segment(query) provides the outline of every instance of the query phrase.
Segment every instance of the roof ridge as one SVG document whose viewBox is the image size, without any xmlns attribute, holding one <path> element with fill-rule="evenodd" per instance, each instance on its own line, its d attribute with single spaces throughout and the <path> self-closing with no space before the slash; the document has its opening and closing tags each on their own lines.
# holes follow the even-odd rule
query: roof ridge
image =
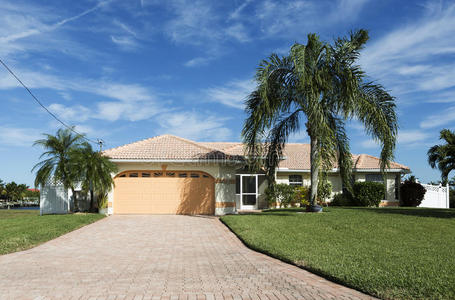
<svg viewBox="0 0 455 300">
<path fill-rule="evenodd" d="M 129 146 L 136 144 L 139 144 L 146 141 L 156 139 L 164 136 L 162 135 L 158 135 L 160 136 L 156 136 L 148 138 L 147 138 L 137 141 L 126 144 L 112 148 L 107 149 L 102 152 L 110 151 L 123 148 Z"/>
<path fill-rule="evenodd" d="M 215 151 L 220 151 L 220 150 L 202 145 L 199 143 L 195 141 L 187 139 L 173 135 L 169 134 L 165 134 L 167 135 L 161 135 L 164 136 L 168 136 L 184 142 L 191 144 L 200 148 L 202 148 L 206 150 Z"/>
</svg>

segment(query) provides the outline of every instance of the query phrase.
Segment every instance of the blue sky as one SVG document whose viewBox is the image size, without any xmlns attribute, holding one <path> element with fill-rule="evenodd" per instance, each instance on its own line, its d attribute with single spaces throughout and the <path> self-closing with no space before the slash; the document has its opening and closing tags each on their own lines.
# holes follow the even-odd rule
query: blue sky
<svg viewBox="0 0 455 300">
<path fill-rule="evenodd" d="M 439 173 L 428 166 L 426 155 L 428 148 L 438 142 L 439 132 L 443 127 L 453 129 L 455 120 L 455 2 L 444 1 L 344 0 L 272 1 L 245 0 L 225 1 L 184 0 L 154 1 L 150 0 L 124 1 L 48 1 L 39 5 L 37 1 L 0 1 L 2 16 L 0 20 L 0 56 L 34 92 L 51 111 L 90 137 L 104 139 L 108 148 L 166 133 L 201 141 L 239 141 L 244 118 L 243 99 L 254 88 L 253 75 L 259 62 L 273 52 L 285 55 L 294 42 L 306 43 L 306 34 L 315 32 L 328 41 L 353 29 L 364 28 L 369 30 L 371 37 L 359 62 L 371 77 L 384 85 L 397 98 L 400 129 L 395 160 L 411 167 L 414 174 L 424 182 L 439 179 Z M 43 133 L 55 133 L 59 124 L 42 110 L 4 69 L 0 69 L 0 178 L 6 181 L 14 180 L 32 185 L 34 176 L 31 171 L 42 150 L 31 145 Z M 358 123 L 349 124 L 352 152 L 377 155 L 380 149 L 364 132 Z M 303 130 L 291 139 L 296 142 L 308 142 Z"/>
</svg>

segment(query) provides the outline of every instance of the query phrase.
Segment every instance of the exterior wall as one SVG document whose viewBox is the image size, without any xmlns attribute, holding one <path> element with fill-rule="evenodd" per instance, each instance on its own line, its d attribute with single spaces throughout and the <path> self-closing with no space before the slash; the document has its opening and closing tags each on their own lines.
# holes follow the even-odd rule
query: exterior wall
<svg viewBox="0 0 455 300">
<path fill-rule="evenodd" d="M 389 206 L 397 204 L 399 199 L 395 199 L 395 176 L 400 173 L 387 173 L 385 184 L 386 186 L 386 198 L 381 205 L 383 206 L 387 205 Z M 289 184 L 289 175 L 302 175 L 303 181 L 303 186 L 310 186 L 310 175 L 309 171 L 293 172 L 282 172 L 278 171 L 276 177 L 276 182 L 279 183 Z M 342 183 L 341 176 L 337 173 L 329 173 L 328 177 L 328 181 L 332 184 L 332 197 L 337 194 L 342 192 Z M 353 174 L 356 182 L 366 182 L 366 174 L 378 174 L 378 172 L 356 172 Z"/>
<path fill-rule="evenodd" d="M 215 200 L 216 198 L 215 207 L 215 215 L 231 214 L 236 212 L 236 207 L 235 173 L 235 168 L 227 166 L 219 166 L 218 174 L 215 181 Z"/>
<path fill-rule="evenodd" d="M 124 162 L 116 162 L 118 169 L 118 173 L 131 170 L 153 170 L 182 171 L 202 171 L 209 174 L 215 178 L 215 215 L 221 215 L 236 212 L 235 200 L 235 166 L 224 165 L 209 163 L 189 163 L 185 162 L 179 163 L 172 163 Z M 115 205 L 114 190 L 112 189 L 108 196 L 108 214 L 113 214 Z M 114 176 L 117 174 L 111 174 Z"/>
</svg>

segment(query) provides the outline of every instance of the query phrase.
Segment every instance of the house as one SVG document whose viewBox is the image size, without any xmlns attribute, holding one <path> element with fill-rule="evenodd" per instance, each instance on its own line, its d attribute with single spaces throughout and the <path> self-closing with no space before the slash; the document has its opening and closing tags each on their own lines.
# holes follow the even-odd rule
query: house
<svg viewBox="0 0 455 300">
<path fill-rule="evenodd" d="M 197 142 L 170 135 L 162 135 L 104 151 L 118 167 L 118 174 L 113 174 L 115 185 L 108 197 L 108 214 L 194 214 L 221 215 L 244 210 L 258 209 L 267 207 L 264 195 L 267 182 L 264 174 L 251 174 L 245 167 L 243 144 L 224 142 Z M 310 148 L 308 144 L 290 144 L 286 145 L 282 159 L 276 171 L 276 182 L 294 185 L 310 185 Z M 353 180 L 358 181 L 384 181 L 380 172 L 380 159 L 366 154 L 353 155 Z M 401 175 L 411 171 L 407 166 L 392 162 L 387 172 L 385 183 L 387 192 L 381 206 L 398 205 L 398 191 Z M 333 194 L 343 191 L 339 171 L 335 168 L 329 172 L 329 180 L 333 185 Z"/>
</svg>

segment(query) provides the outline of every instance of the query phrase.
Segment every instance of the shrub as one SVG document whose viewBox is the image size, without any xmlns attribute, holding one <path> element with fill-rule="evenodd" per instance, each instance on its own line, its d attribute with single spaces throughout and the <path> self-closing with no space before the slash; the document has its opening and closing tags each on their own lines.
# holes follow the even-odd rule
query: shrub
<svg viewBox="0 0 455 300">
<path fill-rule="evenodd" d="M 330 203 L 329 205 L 332 206 L 352 206 L 352 200 L 350 196 L 343 193 L 339 193 L 335 195 L 333 199 Z"/>
<path fill-rule="evenodd" d="M 400 206 L 411 207 L 416 207 L 420 205 L 423 199 L 426 192 L 425 188 L 419 183 L 411 180 L 405 180 L 400 186 Z"/>
<path fill-rule="evenodd" d="M 267 200 L 270 206 L 274 206 L 277 202 L 279 205 L 279 207 L 286 207 L 290 205 L 295 205 L 296 201 L 295 196 L 295 190 L 292 185 L 284 184 L 273 184 L 268 186 L 265 192 Z"/>
<path fill-rule="evenodd" d="M 305 206 L 309 205 L 310 189 L 309 187 L 303 186 L 298 186 L 296 187 L 295 188 L 295 202 L 300 204 L 301 207 L 305 207 Z"/>
<path fill-rule="evenodd" d="M 318 202 L 319 204 L 323 204 L 330 198 L 332 191 L 332 185 L 327 179 L 327 174 L 325 173 L 321 173 L 323 174 L 319 177 L 318 186 Z"/>
<path fill-rule="evenodd" d="M 108 207 L 108 195 L 107 193 L 103 193 L 99 195 L 98 194 L 97 200 L 98 208 L 103 209 Z"/>
<path fill-rule="evenodd" d="M 353 205 L 358 206 L 362 206 L 366 207 L 373 206 L 378 207 L 380 203 L 385 197 L 385 191 L 384 184 L 377 182 L 355 182 L 353 188 L 354 194 Z"/>
</svg>

